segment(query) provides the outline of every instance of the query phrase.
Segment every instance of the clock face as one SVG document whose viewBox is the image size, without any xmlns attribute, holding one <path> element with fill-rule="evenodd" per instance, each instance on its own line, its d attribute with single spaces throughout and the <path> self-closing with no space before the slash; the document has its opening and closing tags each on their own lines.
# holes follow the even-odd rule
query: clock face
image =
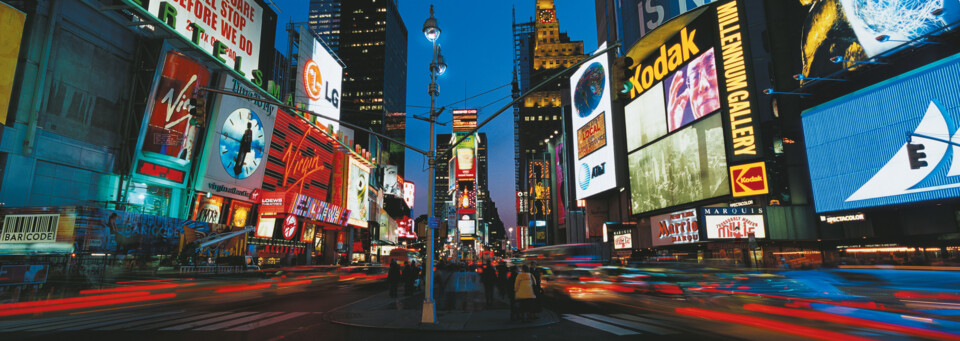
<svg viewBox="0 0 960 341">
<path fill-rule="evenodd" d="M 221 162 L 227 174 L 237 179 L 243 179 L 248 177 L 258 169 L 262 162 L 264 150 L 264 133 L 261 121 L 257 114 L 246 108 L 241 108 L 232 112 L 224 122 L 221 128 L 219 149 Z"/>
<path fill-rule="evenodd" d="M 543 9 L 538 12 L 538 17 L 541 23 L 549 23 L 553 22 L 554 18 L 554 12 L 551 10 L 547 9 Z"/>
</svg>

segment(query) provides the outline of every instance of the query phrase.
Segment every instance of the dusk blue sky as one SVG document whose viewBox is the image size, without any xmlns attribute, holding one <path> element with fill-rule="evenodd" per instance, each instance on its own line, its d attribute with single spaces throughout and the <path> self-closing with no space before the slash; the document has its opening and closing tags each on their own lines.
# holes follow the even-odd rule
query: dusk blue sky
<svg viewBox="0 0 960 341">
<path fill-rule="evenodd" d="M 432 47 L 421 32 L 422 24 L 429 16 L 430 3 L 435 5 L 435 15 L 442 31 L 439 41 L 448 69 L 438 80 L 440 95 L 437 100 L 437 107 L 448 106 L 438 121 L 450 122 L 450 109 L 469 108 L 480 108 L 478 120 L 482 122 L 509 102 L 513 46 L 511 9 L 516 8 L 517 22 L 530 22 L 535 8 L 535 0 L 440 1 L 410 0 L 398 0 L 400 12 L 408 31 L 407 114 L 427 116 L 430 100 L 427 90 L 430 79 L 428 68 L 431 58 Z M 488 171 L 490 191 L 506 227 L 516 225 L 514 174 L 512 109 L 508 109 L 481 129 L 488 137 Z M 585 51 L 592 52 L 596 47 L 596 27 L 594 2 L 586 0 L 555 0 L 561 31 L 568 33 L 572 40 L 583 40 Z M 409 150 L 406 155 L 406 179 L 414 181 L 417 187 L 414 217 L 426 213 L 428 176 L 426 158 Z M 284 27 L 288 22 L 306 22 L 309 5 L 309 0 L 273 0 L 278 6 L 278 31 L 277 47 L 282 51 L 286 50 Z M 429 123 L 409 118 L 407 122 L 406 143 L 425 150 L 429 147 Z M 463 103 L 451 104 L 498 87 L 509 85 Z M 451 125 L 436 127 L 436 133 L 451 133 Z"/>
</svg>

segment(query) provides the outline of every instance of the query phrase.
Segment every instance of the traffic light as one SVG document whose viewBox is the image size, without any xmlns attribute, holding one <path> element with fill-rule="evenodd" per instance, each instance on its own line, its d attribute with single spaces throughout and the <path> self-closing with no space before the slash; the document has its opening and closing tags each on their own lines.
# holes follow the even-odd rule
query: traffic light
<svg viewBox="0 0 960 341">
<path fill-rule="evenodd" d="M 614 89 L 614 95 L 616 99 L 627 99 L 629 94 L 632 89 L 632 83 L 630 83 L 629 78 L 631 74 L 630 68 L 633 64 L 633 61 L 631 57 L 623 56 L 625 57 L 616 58 L 611 72 L 611 85 Z"/>
<path fill-rule="evenodd" d="M 190 107 L 189 111 L 191 116 L 189 123 L 192 125 L 199 127 L 205 124 L 206 112 L 205 98 L 201 95 L 197 95 L 197 96 L 190 98 L 189 103 Z"/>
<path fill-rule="evenodd" d="M 908 151 L 909 160 L 911 169 L 917 169 L 928 166 L 927 162 L 922 160 L 926 157 L 926 153 L 921 152 L 925 148 L 923 144 L 918 144 L 908 143 L 907 147 Z"/>
</svg>

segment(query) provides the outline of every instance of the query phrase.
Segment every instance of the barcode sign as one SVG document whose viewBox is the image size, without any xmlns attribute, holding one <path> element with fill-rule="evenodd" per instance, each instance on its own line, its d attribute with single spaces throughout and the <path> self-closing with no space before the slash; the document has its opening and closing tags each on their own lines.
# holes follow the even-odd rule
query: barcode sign
<svg viewBox="0 0 960 341">
<path fill-rule="evenodd" d="M 4 224 L 0 233 L 0 243 L 24 243 L 55 242 L 60 214 L 41 214 L 39 215 L 7 215 L 4 220 Z"/>
</svg>

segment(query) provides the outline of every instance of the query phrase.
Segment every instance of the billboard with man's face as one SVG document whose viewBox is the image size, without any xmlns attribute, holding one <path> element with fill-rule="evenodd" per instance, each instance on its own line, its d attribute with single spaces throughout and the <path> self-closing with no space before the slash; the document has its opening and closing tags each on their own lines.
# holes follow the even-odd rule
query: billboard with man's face
<svg viewBox="0 0 960 341">
<path fill-rule="evenodd" d="M 349 224 L 360 227 L 367 227 L 369 203 L 368 198 L 368 185 L 370 173 L 370 168 L 364 165 L 352 157 L 349 157 L 349 176 L 346 190 L 347 204 L 347 209 L 350 210 Z"/>
</svg>

